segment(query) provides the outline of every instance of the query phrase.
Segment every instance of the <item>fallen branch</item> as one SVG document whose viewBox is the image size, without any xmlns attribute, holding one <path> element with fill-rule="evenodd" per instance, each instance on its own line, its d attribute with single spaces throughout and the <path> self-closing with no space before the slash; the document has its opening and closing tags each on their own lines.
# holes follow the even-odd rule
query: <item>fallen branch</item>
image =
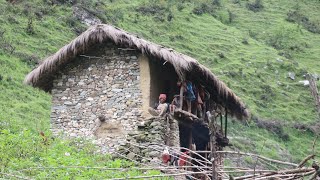
<svg viewBox="0 0 320 180">
<path fill-rule="evenodd" d="M 278 160 L 271 159 L 263 156 L 250 153 L 237 152 L 233 151 L 217 151 L 217 153 L 230 154 L 234 154 L 243 155 L 252 156 L 262 159 L 272 162 L 280 164 L 288 165 L 291 166 L 298 167 L 298 164 L 287 162 L 282 161 Z"/>
<path fill-rule="evenodd" d="M 303 167 L 306 162 L 312 158 L 316 157 L 315 156 L 315 154 L 311 154 L 313 155 L 310 155 L 304 159 L 304 160 L 300 162 L 298 166 L 299 168 Z"/>
<path fill-rule="evenodd" d="M 112 178 L 112 180 L 121 180 L 134 179 L 138 179 L 145 178 L 145 179 L 149 178 L 164 177 L 170 177 L 179 176 L 188 175 L 201 174 L 205 174 L 210 173 L 210 171 L 206 171 L 204 172 L 194 172 L 184 173 L 168 174 L 155 175 L 149 176 L 138 176 L 132 177 L 116 178 Z"/>
<path fill-rule="evenodd" d="M 256 179 L 262 178 L 271 177 L 282 175 L 285 176 L 294 176 L 301 175 L 301 173 L 309 173 L 315 170 L 312 168 L 300 168 L 298 169 L 289 170 L 275 171 L 267 173 L 261 174 L 257 176 L 255 174 L 243 176 L 237 177 L 233 179 L 238 180 L 253 178 Z"/>
</svg>

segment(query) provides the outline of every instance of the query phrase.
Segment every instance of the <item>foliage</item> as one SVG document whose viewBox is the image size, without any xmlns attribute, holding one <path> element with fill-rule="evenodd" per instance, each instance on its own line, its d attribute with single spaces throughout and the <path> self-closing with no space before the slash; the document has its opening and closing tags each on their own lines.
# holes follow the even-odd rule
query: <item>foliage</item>
<svg viewBox="0 0 320 180">
<path fill-rule="evenodd" d="M 254 12 L 258 12 L 262 10 L 264 8 L 262 0 L 255 0 L 255 1 L 251 3 L 249 1 L 247 4 L 247 8 L 252 11 Z"/>
<path fill-rule="evenodd" d="M 21 177 L 29 177 L 39 179 L 50 178 L 54 177 L 59 179 L 66 178 L 76 178 L 93 179 L 102 178 L 107 179 L 119 177 L 134 176 L 145 174 L 159 174 L 159 171 L 144 172 L 132 169 L 127 172 L 101 169 L 92 167 L 113 168 L 126 168 L 134 166 L 134 163 L 119 159 L 111 159 L 109 155 L 95 154 L 96 149 L 91 144 L 82 139 L 68 140 L 53 139 L 48 135 L 48 140 L 44 141 L 44 138 L 38 134 L 26 129 L 18 132 L 13 132 L 3 127 L 6 126 L 3 121 L 0 133 L 0 152 L 2 155 L 0 159 L 0 170 L 5 173 L 18 172 Z"/>
<path fill-rule="evenodd" d="M 303 50 L 307 44 L 300 41 L 302 40 L 299 41 L 299 36 L 300 36 L 299 32 L 295 29 L 288 27 L 280 26 L 273 29 L 272 32 L 267 39 L 267 43 L 271 46 L 279 50 L 286 50 L 287 52 L 292 51 L 303 51 Z"/>
<path fill-rule="evenodd" d="M 294 22 L 299 24 L 303 26 L 304 28 L 313 33 L 317 33 L 320 34 L 320 20 L 316 21 L 314 21 L 310 20 L 307 16 L 303 15 L 303 13 L 298 9 L 294 9 L 296 10 L 291 10 L 287 13 L 287 17 L 286 20 L 290 22 Z"/>
</svg>

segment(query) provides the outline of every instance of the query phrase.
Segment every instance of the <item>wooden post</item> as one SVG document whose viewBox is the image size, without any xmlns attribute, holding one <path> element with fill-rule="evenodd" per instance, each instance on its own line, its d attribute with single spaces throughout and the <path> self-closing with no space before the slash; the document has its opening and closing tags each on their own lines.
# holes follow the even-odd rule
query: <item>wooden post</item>
<svg viewBox="0 0 320 180">
<path fill-rule="evenodd" d="M 308 74 L 307 77 L 307 78 L 309 81 L 309 85 L 311 93 L 314 98 L 316 106 L 316 108 L 318 112 L 319 122 L 320 120 L 320 99 L 317 87 L 315 80 L 312 76 L 313 75 Z"/>
<path fill-rule="evenodd" d="M 184 87 L 183 86 L 184 82 L 181 82 L 180 92 L 180 96 L 178 97 L 180 97 L 179 102 L 180 100 L 180 105 L 179 109 L 181 109 L 182 111 L 183 105 L 183 99 Z"/>
<path fill-rule="evenodd" d="M 217 155 L 216 150 L 217 152 L 216 145 L 216 141 L 215 137 L 216 129 L 216 120 L 214 115 L 215 113 L 214 109 L 213 112 L 212 110 L 213 115 L 210 114 L 210 112 L 208 112 L 209 123 L 210 141 L 211 156 L 212 164 L 212 179 L 214 180 L 218 180 L 217 165 Z"/>
<path fill-rule="evenodd" d="M 192 138 L 193 140 L 192 135 L 193 137 L 192 132 L 192 123 L 189 123 L 188 126 L 190 131 L 189 134 L 188 144 L 189 144 L 188 148 L 192 150 L 193 152 L 194 150 L 192 148 Z M 188 161 L 187 166 L 191 166 L 191 162 L 189 162 Z M 189 167 L 189 168 L 186 169 L 189 171 L 191 171 L 193 169 Z M 189 156 L 191 157 L 192 156 L 191 152 L 189 152 Z"/>
</svg>

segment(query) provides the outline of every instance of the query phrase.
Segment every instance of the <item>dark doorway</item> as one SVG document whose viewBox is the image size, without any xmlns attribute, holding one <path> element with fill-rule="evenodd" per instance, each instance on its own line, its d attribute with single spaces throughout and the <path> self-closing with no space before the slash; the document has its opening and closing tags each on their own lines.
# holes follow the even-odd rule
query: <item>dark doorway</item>
<svg viewBox="0 0 320 180">
<path fill-rule="evenodd" d="M 159 94 L 166 94 L 167 96 L 167 103 L 171 103 L 172 99 L 175 94 L 179 94 L 179 89 L 176 84 L 178 80 L 178 77 L 173 66 L 168 62 L 166 63 L 156 60 L 150 60 L 150 75 L 151 79 L 150 88 L 150 100 L 149 105 L 153 107 L 158 101 Z"/>
</svg>

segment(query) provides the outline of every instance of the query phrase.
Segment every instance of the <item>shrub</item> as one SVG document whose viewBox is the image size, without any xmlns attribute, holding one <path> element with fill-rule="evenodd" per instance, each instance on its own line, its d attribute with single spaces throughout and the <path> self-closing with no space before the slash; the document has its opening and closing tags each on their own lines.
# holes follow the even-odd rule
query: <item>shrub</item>
<svg viewBox="0 0 320 180">
<path fill-rule="evenodd" d="M 26 29 L 27 34 L 31 35 L 34 34 L 35 34 L 34 26 L 33 22 L 33 18 L 31 17 L 28 18 L 28 23 Z"/>
<path fill-rule="evenodd" d="M 213 0 L 212 4 L 216 6 L 221 7 L 221 0 Z"/>
<path fill-rule="evenodd" d="M 185 7 L 182 3 L 178 3 L 177 6 L 178 11 L 182 11 Z"/>
<path fill-rule="evenodd" d="M 77 24 L 78 20 L 75 16 L 68 16 L 67 18 L 66 16 L 66 21 L 67 25 L 70 25 L 68 26 L 73 27 Z"/>
<path fill-rule="evenodd" d="M 248 33 L 249 36 L 254 39 L 258 39 L 257 38 L 258 33 L 251 30 L 249 30 Z"/>
<path fill-rule="evenodd" d="M 15 55 L 21 59 L 21 60 L 27 64 L 32 67 L 34 67 L 34 66 L 39 64 L 41 60 L 40 57 L 36 56 L 38 55 L 33 54 L 29 55 L 31 54 L 27 54 L 22 52 L 16 52 Z"/>
<path fill-rule="evenodd" d="M 279 26 L 281 27 L 276 27 L 272 32 L 266 39 L 266 43 L 271 46 L 279 50 L 281 50 L 280 52 L 282 56 L 289 57 L 290 59 L 292 51 L 293 52 L 301 52 L 307 47 L 307 43 L 297 40 L 299 39 L 298 35 L 299 36 L 298 32 L 294 29 L 289 27 Z"/>
<path fill-rule="evenodd" d="M 140 7 L 136 9 L 136 11 L 142 13 L 144 15 L 149 15 L 154 16 L 155 21 L 158 21 L 163 22 L 167 19 L 169 21 L 171 21 L 173 18 L 174 17 L 169 7 L 167 9 L 163 4 L 159 4 L 151 3 L 153 4 L 148 4 Z M 166 15 L 167 11 L 169 13 Z"/>
<path fill-rule="evenodd" d="M 170 21 L 174 18 L 173 12 L 172 14 L 171 10 L 167 16 L 167 21 L 171 22 Z"/>
<path fill-rule="evenodd" d="M 261 120 L 257 119 L 256 121 L 255 119 L 256 125 L 260 128 L 265 129 L 273 133 L 278 136 L 278 137 L 284 141 L 288 141 L 289 139 L 289 135 L 283 131 L 283 125 L 276 121 L 265 120 Z"/>
<path fill-rule="evenodd" d="M 3 51 L 10 53 L 8 54 L 13 54 L 16 48 L 15 47 L 14 45 L 13 47 L 13 43 L 5 38 L 4 33 L 5 35 L 5 30 L 0 30 L 0 49 L 5 50 Z"/>
<path fill-rule="evenodd" d="M 249 44 L 248 37 L 245 37 L 242 39 L 242 43 L 246 45 L 248 45 Z"/>
<path fill-rule="evenodd" d="M 233 12 L 228 9 L 227 12 L 228 10 L 229 22 L 230 23 L 232 23 L 236 17 L 236 16 Z"/>
<path fill-rule="evenodd" d="M 225 58 L 225 54 L 222 52 L 218 52 L 218 56 L 221 58 Z"/>
<path fill-rule="evenodd" d="M 145 15 L 150 15 L 163 14 L 165 9 L 165 7 L 155 4 L 150 4 L 152 5 L 145 5 L 138 8 L 135 10 Z"/>
<path fill-rule="evenodd" d="M 290 22 L 295 22 L 303 26 L 304 28 L 313 33 L 319 33 L 320 35 L 320 22 L 312 21 L 306 16 L 301 13 L 299 9 L 295 9 L 297 10 L 290 10 L 287 14 L 286 20 Z"/>
<path fill-rule="evenodd" d="M 249 3 L 247 3 L 246 7 L 250 10 L 254 12 L 258 12 L 262 10 L 264 8 L 262 0 L 255 0 L 255 2 Z"/>
<path fill-rule="evenodd" d="M 19 22 L 20 21 L 16 20 L 16 18 L 12 16 L 8 16 L 8 22 L 11 24 L 19 24 Z"/>
<path fill-rule="evenodd" d="M 195 7 L 194 8 L 192 12 L 194 13 L 192 14 L 201 15 L 205 13 L 212 13 L 213 11 L 213 7 L 209 5 L 206 3 L 201 3 L 201 4 Z"/>
</svg>

